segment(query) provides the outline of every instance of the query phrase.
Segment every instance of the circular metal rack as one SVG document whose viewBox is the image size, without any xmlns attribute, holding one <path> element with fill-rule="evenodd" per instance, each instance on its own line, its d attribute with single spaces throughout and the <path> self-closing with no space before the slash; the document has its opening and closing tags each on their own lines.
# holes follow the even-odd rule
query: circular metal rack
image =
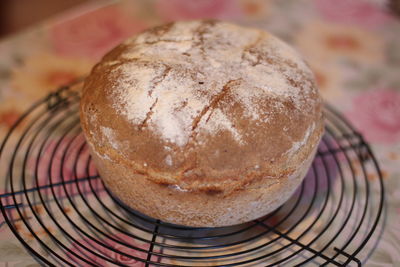
<svg viewBox="0 0 400 267">
<path fill-rule="evenodd" d="M 263 218 L 241 225 L 217 228 L 193 228 L 170 224 L 147 217 L 130 209 L 116 199 L 103 185 L 90 158 L 79 124 L 79 94 L 78 85 L 71 85 L 60 89 L 32 106 L 10 130 L 0 148 L 0 174 L 6 177 L 5 191 L 0 195 L 0 207 L 5 220 L 0 227 L 9 227 L 15 236 L 38 262 L 45 265 L 98 266 L 112 265 L 133 266 L 261 266 L 330 265 L 334 266 L 359 265 L 366 261 L 376 245 L 382 230 L 384 195 L 382 176 L 377 162 L 368 145 L 346 120 L 331 107 L 325 106 L 326 130 L 311 168 L 303 183 L 289 201 L 272 213 Z"/>
</svg>

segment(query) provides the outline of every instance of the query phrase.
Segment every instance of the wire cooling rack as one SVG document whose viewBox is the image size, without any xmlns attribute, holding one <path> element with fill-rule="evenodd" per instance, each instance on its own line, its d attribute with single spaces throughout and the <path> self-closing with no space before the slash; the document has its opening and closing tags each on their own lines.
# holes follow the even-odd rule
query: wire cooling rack
<svg viewBox="0 0 400 267">
<path fill-rule="evenodd" d="M 382 229 L 382 217 L 384 201 L 384 188 L 378 164 L 369 146 L 344 118 L 329 106 L 325 106 L 326 130 L 311 168 L 302 185 L 289 201 L 272 213 L 263 218 L 241 225 L 219 228 L 192 228 L 169 224 L 145 216 L 130 209 L 120 202 L 104 187 L 94 167 L 79 125 L 79 93 L 71 87 L 63 87 L 31 107 L 9 131 L 0 149 L 0 174 L 6 178 L 5 190 L 0 196 L 0 206 L 4 219 L 2 227 L 8 226 L 15 236 L 39 263 L 48 265 L 93 266 L 119 265 L 120 266 L 264 266 L 327 265 L 331 266 L 360 265 L 367 260 L 377 243 Z"/>
</svg>

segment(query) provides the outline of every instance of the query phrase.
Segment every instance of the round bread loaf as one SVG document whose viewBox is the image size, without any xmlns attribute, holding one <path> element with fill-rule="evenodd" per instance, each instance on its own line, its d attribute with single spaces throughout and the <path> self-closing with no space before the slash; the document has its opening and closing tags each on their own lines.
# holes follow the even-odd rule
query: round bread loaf
<svg viewBox="0 0 400 267">
<path fill-rule="evenodd" d="M 322 103 L 312 73 L 298 54 L 286 44 L 265 31 L 243 27 L 223 22 L 209 20 L 172 23 L 150 29 L 125 41 L 110 52 L 94 67 L 84 86 L 81 101 L 81 124 L 92 154 L 93 159 L 106 186 L 127 205 L 144 214 L 171 223 L 192 226 L 224 226 L 246 222 L 260 217 L 274 210 L 288 199 L 301 182 L 311 163 L 323 131 Z"/>
</svg>

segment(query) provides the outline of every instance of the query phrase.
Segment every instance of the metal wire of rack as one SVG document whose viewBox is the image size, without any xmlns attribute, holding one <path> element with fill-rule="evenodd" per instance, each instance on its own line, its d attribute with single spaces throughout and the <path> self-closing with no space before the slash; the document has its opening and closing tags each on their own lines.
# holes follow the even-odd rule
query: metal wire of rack
<svg viewBox="0 0 400 267">
<path fill-rule="evenodd" d="M 335 266 L 360 265 L 366 260 L 378 241 L 382 225 L 384 201 L 384 187 L 379 166 L 369 146 L 358 132 L 330 106 L 325 107 L 326 133 L 322 140 L 312 166 L 302 185 L 289 201 L 272 213 L 262 218 L 242 225 L 218 228 L 193 228 L 173 225 L 147 217 L 128 208 L 110 193 L 100 180 L 87 149 L 79 124 L 79 93 L 66 86 L 33 105 L 10 130 L 0 148 L 0 175 L 6 177 L 5 191 L 0 196 L 0 207 L 4 220 L 0 227 L 7 225 L 32 256 L 39 262 L 51 266 L 59 265 L 80 266 L 130 265 L 157 266 L 260 266 L 331 265 Z"/>
</svg>

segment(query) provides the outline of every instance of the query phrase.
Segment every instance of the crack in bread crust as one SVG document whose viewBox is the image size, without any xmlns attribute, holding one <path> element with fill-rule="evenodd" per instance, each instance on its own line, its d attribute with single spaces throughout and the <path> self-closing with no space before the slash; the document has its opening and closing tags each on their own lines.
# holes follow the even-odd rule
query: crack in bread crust
<svg viewBox="0 0 400 267">
<path fill-rule="evenodd" d="M 227 95 L 229 91 L 233 85 L 237 85 L 240 81 L 242 79 L 238 79 L 236 80 L 230 80 L 224 84 L 224 85 L 218 94 L 217 94 L 210 100 L 210 104 L 206 105 L 200 113 L 193 121 L 192 128 L 192 132 L 194 132 L 204 115 L 208 112 L 210 108 L 213 110 L 219 102 L 223 99 L 225 95 Z M 210 117 L 212 112 L 211 110 Z M 208 121 L 209 117 L 207 120 Z"/>
<path fill-rule="evenodd" d="M 241 59 L 244 61 L 248 61 L 253 67 L 259 64 L 261 64 L 260 63 L 262 59 L 260 55 L 257 55 L 257 59 L 255 62 L 250 59 L 247 57 L 246 56 L 247 53 L 251 53 L 252 49 L 256 48 L 259 43 L 263 40 L 266 34 L 264 32 L 260 32 L 258 37 L 255 42 L 252 42 L 247 45 L 244 47 L 242 52 Z"/>
<path fill-rule="evenodd" d="M 146 125 L 146 124 L 151 117 L 154 112 L 153 111 L 153 110 L 155 107 L 158 101 L 158 98 L 156 98 L 156 99 L 150 108 L 146 115 L 146 117 L 143 121 L 139 126 L 139 130 L 142 130 Z"/>
<path fill-rule="evenodd" d="M 203 57 L 206 57 L 206 51 L 204 46 L 205 42 L 205 34 L 209 33 L 210 32 L 210 28 L 214 27 L 217 23 L 217 21 L 215 20 L 204 20 L 194 32 L 196 35 L 197 33 L 198 40 L 199 38 L 198 42 L 194 42 L 194 45 L 199 47 L 199 48 L 202 53 Z"/>
<path fill-rule="evenodd" d="M 164 69 L 162 73 L 158 76 L 154 77 L 151 82 L 151 88 L 148 92 L 148 95 L 151 97 L 154 90 L 157 85 L 158 85 L 164 81 L 164 80 L 172 69 L 172 67 L 168 65 L 164 64 Z"/>
</svg>

